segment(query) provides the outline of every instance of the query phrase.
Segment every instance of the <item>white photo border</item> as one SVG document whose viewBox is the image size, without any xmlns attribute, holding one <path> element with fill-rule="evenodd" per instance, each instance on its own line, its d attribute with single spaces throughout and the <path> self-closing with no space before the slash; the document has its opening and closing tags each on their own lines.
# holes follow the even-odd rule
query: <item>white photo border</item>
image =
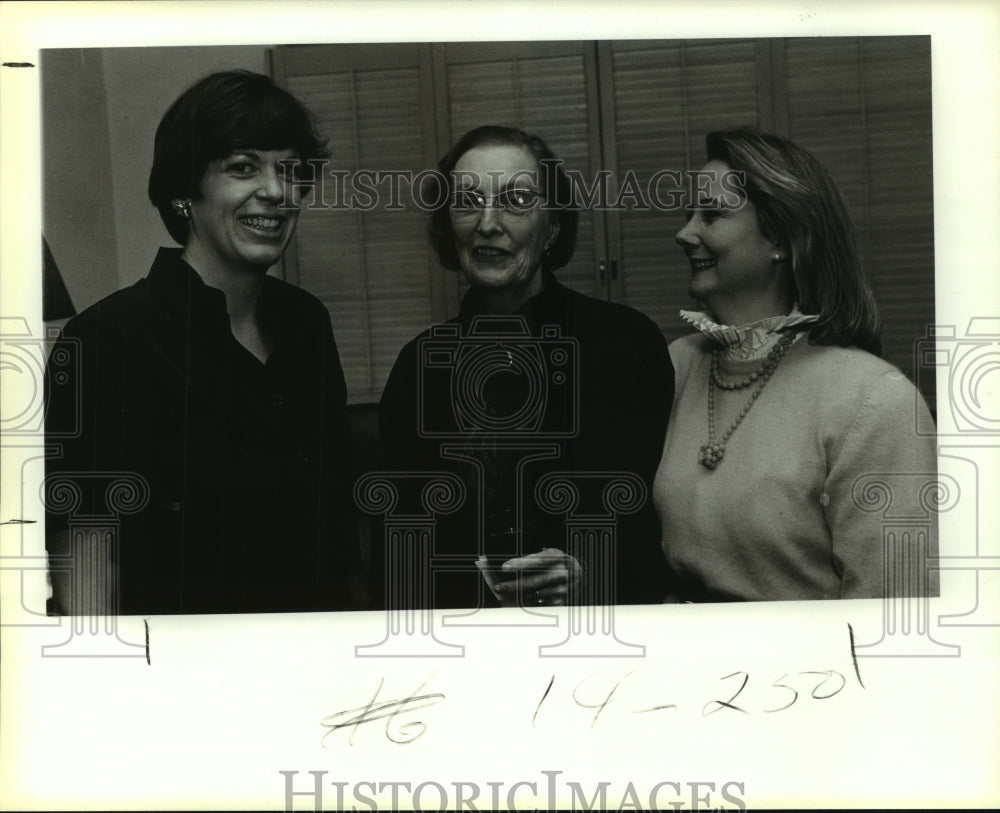
<svg viewBox="0 0 1000 813">
<path fill-rule="evenodd" d="M 120 636 L 136 646 L 136 658 L 44 658 L 67 634 L 56 619 L 21 624 L 20 587 L 38 565 L 41 526 L 9 523 L 36 509 L 37 484 L 23 482 L 25 454 L 6 439 L 2 446 L 0 561 L 0 670 L 0 805 L 7 809 L 285 809 L 313 809 L 313 773 L 322 772 L 324 807 L 347 806 L 368 809 L 356 792 L 365 782 L 425 783 L 424 804 L 439 806 L 433 781 L 450 790 L 457 781 L 482 789 L 477 805 L 486 810 L 493 781 L 502 804 L 546 808 L 550 780 L 560 807 L 572 802 L 571 780 L 590 798 L 606 780 L 614 807 L 626 801 L 628 782 L 644 806 L 654 786 L 665 784 L 658 799 L 708 807 L 994 807 L 1000 804 L 997 679 L 1000 675 L 1000 601 L 996 577 L 968 575 L 977 558 L 964 553 L 965 571 L 942 572 L 942 598 L 932 602 L 931 621 L 952 617 L 922 656 L 866 657 L 850 645 L 876 642 L 884 623 L 882 602 L 782 603 L 742 606 L 624 608 L 616 617 L 621 638 L 648 643 L 645 661 L 537 658 L 547 630 L 500 628 L 467 636 L 462 659 L 358 659 L 353 646 L 380 637 L 381 614 L 121 619 Z M 997 233 L 1000 12 L 991 2 L 771 3 L 752 7 L 733 2 L 661 4 L 630 2 L 318 2 L 0 3 L 0 270 L 0 316 L 24 318 L 32 331 L 41 332 L 41 143 L 37 68 L 40 49 L 76 47 L 474 40 L 814 36 L 929 34 L 932 38 L 936 285 L 936 322 L 965 332 L 973 318 L 1000 318 L 1000 238 Z M 942 546 L 973 527 L 982 567 L 997 568 L 997 439 L 974 435 L 939 439 L 942 457 L 967 461 L 962 493 L 975 510 L 941 518 Z M 336 729 L 330 718 L 371 702 L 380 686 L 379 702 L 424 694 L 436 696 L 417 714 Z M 846 678 L 840 697 L 825 699 L 815 683 L 790 689 L 814 699 L 785 714 L 771 713 L 789 676 L 826 670 Z M 957 620 L 970 584 L 980 591 L 967 623 Z M 729 703 L 742 677 L 752 681 L 739 701 Z M 949 397 L 945 370 L 937 390 Z"/>
</svg>

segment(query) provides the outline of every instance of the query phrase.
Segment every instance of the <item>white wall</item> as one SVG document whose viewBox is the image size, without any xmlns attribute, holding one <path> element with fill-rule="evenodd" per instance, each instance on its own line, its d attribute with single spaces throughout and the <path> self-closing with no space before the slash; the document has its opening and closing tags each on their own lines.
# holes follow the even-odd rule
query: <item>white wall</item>
<svg viewBox="0 0 1000 813">
<path fill-rule="evenodd" d="M 43 51 L 41 62 L 43 151 L 43 231 L 77 311 L 119 287 L 115 209 L 109 181 L 113 174 L 109 144 L 103 64 L 100 51 L 93 49 Z"/>
</svg>

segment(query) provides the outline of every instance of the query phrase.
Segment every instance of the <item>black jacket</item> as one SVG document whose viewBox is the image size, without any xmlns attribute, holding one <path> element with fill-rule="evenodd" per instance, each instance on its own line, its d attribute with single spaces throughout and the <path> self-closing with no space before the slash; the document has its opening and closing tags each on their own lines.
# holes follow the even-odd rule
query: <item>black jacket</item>
<svg viewBox="0 0 1000 813">
<path fill-rule="evenodd" d="M 53 353 L 69 352 L 74 363 L 48 366 L 46 432 L 58 453 L 47 461 L 47 526 L 50 535 L 68 525 L 97 527 L 109 522 L 119 530 L 119 611 L 124 614 L 240 612 L 333 609 L 344 601 L 343 581 L 359 566 L 356 514 L 353 509 L 350 437 L 345 410 L 346 389 L 327 309 L 310 294 L 277 279 L 265 277 L 259 314 L 276 347 L 263 365 L 233 338 L 222 292 L 205 285 L 176 249 L 161 249 L 147 278 L 104 299 L 68 322 Z M 58 482 L 75 484 L 81 494 L 78 504 L 58 499 Z M 112 495 L 116 478 L 136 489 L 128 500 Z"/>
<path fill-rule="evenodd" d="M 403 348 L 392 370 L 379 407 L 384 470 L 417 473 L 412 479 L 396 477 L 400 500 L 389 517 L 390 524 L 407 515 L 426 513 L 419 487 L 434 472 L 452 473 L 465 488 L 463 503 L 454 513 L 439 512 L 434 519 L 430 596 L 403 598 L 400 603 L 446 607 L 496 606 L 472 562 L 482 553 L 498 561 L 550 547 L 576 551 L 592 581 L 614 570 L 613 588 L 600 593 L 599 603 L 659 603 L 667 589 L 657 517 L 649 496 L 661 453 L 673 394 L 674 374 L 664 338 L 653 321 L 631 308 L 590 298 L 562 286 L 548 274 L 543 292 L 525 304 L 515 319 L 484 319 L 485 305 L 475 288 L 467 294 L 457 317 L 418 336 Z M 618 553 L 610 565 L 590 548 L 569 543 L 570 534 L 609 526 L 615 529 Z M 380 525 L 373 538 L 370 591 L 377 604 L 385 603 L 386 571 L 385 525 Z M 570 481 L 580 500 L 570 513 L 559 510 L 561 476 Z"/>
</svg>

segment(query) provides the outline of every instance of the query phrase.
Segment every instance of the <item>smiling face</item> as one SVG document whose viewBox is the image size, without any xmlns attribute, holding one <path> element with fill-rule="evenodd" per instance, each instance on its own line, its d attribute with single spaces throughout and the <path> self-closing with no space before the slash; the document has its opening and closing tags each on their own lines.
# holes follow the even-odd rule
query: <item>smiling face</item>
<svg viewBox="0 0 1000 813">
<path fill-rule="evenodd" d="M 246 150 L 235 151 L 225 158 L 209 162 L 199 185 L 200 195 L 191 202 L 189 235 L 184 252 L 185 258 L 197 268 L 237 271 L 265 271 L 281 258 L 294 232 L 298 214 L 298 209 L 279 208 L 282 204 L 297 202 L 296 191 L 292 184 L 291 170 L 281 165 L 279 161 L 297 158 L 293 150 Z"/>
<path fill-rule="evenodd" d="M 469 284 L 481 288 L 498 310 L 512 312 L 542 289 L 540 266 L 545 247 L 558 234 L 558 225 L 554 218 L 539 205 L 526 207 L 525 211 L 512 211 L 497 204 L 465 210 L 453 209 L 450 216 L 458 257 L 464 274 Z M 454 168 L 455 192 L 475 192 L 489 204 L 494 204 L 494 198 L 518 190 L 541 194 L 541 170 L 533 155 L 524 147 L 498 144 L 471 148 L 459 158 Z"/>
<path fill-rule="evenodd" d="M 689 213 L 688 223 L 675 236 L 688 258 L 691 266 L 690 294 L 712 312 L 719 321 L 728 324 L 743 324 L 770 316 L 787 313 L 791 306 L 787 294 L 788 273 L 785 252 L 761 232 L 756 209 L 741 190 L 738 195 L 739 205 L 733 206 L 737 198 L 732 181 L 723 176 L 732 170 L 724 161 L 710 161 L 702 171 L 713 176 L 711 182 L 701 186 L 699 200 Z"/>
</svg>

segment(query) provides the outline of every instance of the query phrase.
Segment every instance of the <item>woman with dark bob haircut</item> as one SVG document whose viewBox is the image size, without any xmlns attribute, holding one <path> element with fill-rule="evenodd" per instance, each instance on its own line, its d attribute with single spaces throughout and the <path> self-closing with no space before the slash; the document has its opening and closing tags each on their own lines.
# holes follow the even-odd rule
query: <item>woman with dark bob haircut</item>
<svg viewBox="0 0 1000 813">
<path fill-rule="evenodd" d="M 168 108 L 156 132 L 148 195 L 179 248 L 160 248 L 147 277 L 91 306 L 64 326 L 61 343 L 79 348 L 78 379 L 66 386 L 47 379 L 47 427 L 52 433 L 76 421 L 81 430 L 48 465 L 47 536 L 56 609 L 63 614 L 260 612 L 335 609 L 346 606 L 346 579 L 359 564 L 344 380 L 327 309 L 313 296 L 266 273 L 281 258 L 294 233 L 298 214 L 298 166 L 326 154 L 308 110 L 269 78 L 242 70 L 210 74 L 191 86 Z M 116 545 L 69 530 L 64 493 L 77 494 L 72 512 L 78 516 L 103 516 L 116 477 L 132 490 L 121 510 Z"/>
<path fill-rule="evenodd" d="M 461 272 L 470 287 L 455 318 L 416 337 L 399 353 L 380 402 L 380 426 L 386 470 L 450 474 L 464 486 L 465 501 L 454 513 L 438 517 L 433 551 L 427 554 L 374 543 L 371 592 L 378 602 L 385 594 L 409 607 L 462 607 L 659 602 L 665 577 L 656 516 L 647 498 L 661 449 L 672 395 L 672 370 L 664 339 L 652 321 L 630 308 L 584 296 L 561 285 L 553 274 L 573 256 L 579 215 L 568 179 L 557 158 L 540 138 L 510 127 L 483 126 L 464 134 L 443 157 L 422 199 L 440 203 L 430 216 L 429 236 L 444 268 Z M 552 504 L 569 491 L 579 494 L 572 515 L 599 517 L 612 526 L 613 541 L 583 546 L 571 540 L 570 523 Z M 399 575 L 420 571 L 430 589 L 395 583 Z M 623 488 L 633 500 L 614 508 Z M 419 568 L 402 567 L 418 558 Z"/>
<path fill-rule="evenodd" d="M 706 310 L 680 313 L 698 332 L 670 344 L 676 374 L 676 398 L 653 494 L 663 526 L 663 545 L 675 582 L 674 599 L 699 601 L 860 598 L 936 592 L 936 580 L 926 566 L 926 557 L 937 555 L 936 527 L 906 543 L 883 539 L 884 516 L 870 505 L 866 477 L 886 482 L 895 508 L 917 507 L 935 483 L 935 439 L 917 435 L 918 416 L 930 418 L 921 395 L 899 370 L 880 358 L 879 325 L 873 295 L 863 275 L 850 216 L 838 186 L 820 160 L 786 139 L 746 128 L 708 134 L 708 161 L 688 221 L 675 237 L 691 263 L 690 293 Z M 915 576 L 900 589 L 906 563 L 916 564 Z"/>
</svg>

